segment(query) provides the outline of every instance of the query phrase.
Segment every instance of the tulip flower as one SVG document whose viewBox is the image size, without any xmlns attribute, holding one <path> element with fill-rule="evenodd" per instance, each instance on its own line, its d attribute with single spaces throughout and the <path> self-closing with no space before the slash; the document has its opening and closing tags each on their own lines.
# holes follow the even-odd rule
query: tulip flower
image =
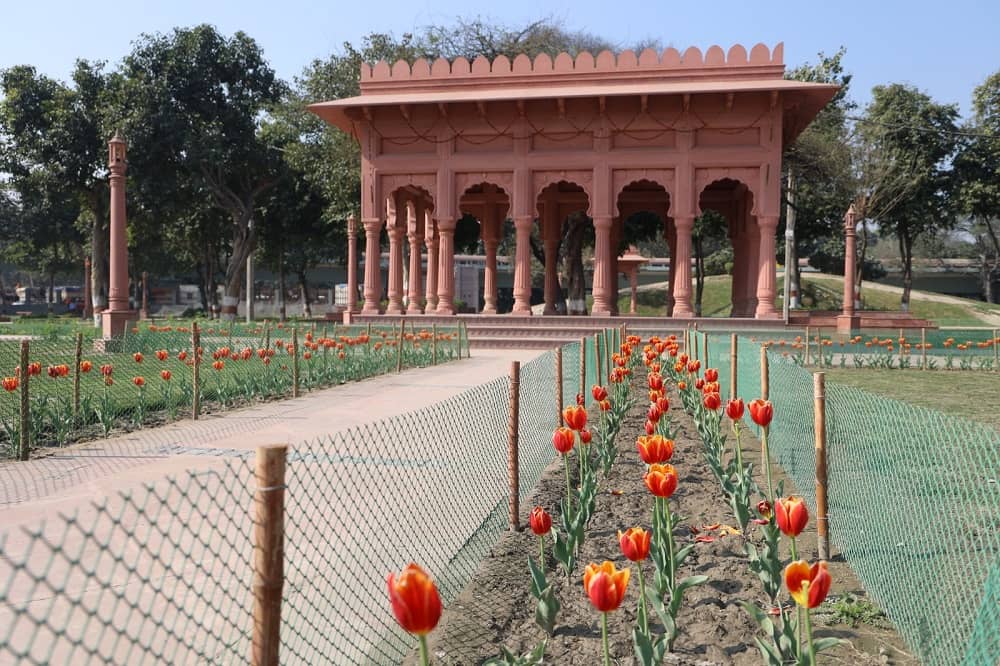
<svg viewBox="0 0 1000 666">
<path fill-rule="evenodd" d="M 704 406 L 708 409 L 714 411 L 719 409 L 721 405 L 721 400 L 720 393 L 715 392 L 705 394 L 703 401 Z"/>
<path fill-rule="evenodd" d="M 145 385 L 145 381 L 144 377 L 140 376 L 137 376 L 133 378 L 133 382 L 137 387 L 141 388 Z"/>
<path fill-rule="evenodd" d="M 656 403 L 652 403 L 647 412 L 647 419 L 654 423 L 658 423 L 662 415 L 662 413 Z"/>
<path fill-rule="evenodd" d="M 182 362 L 186 360 L 188 355 L 188 353 L 187 352 L 183 350 L 179 352 L 177 356 L 178 360 L 182 361 Z"/>
<path fill-rule="evenodd" d="M 762 428 L 767 428 L 772 420 L 773 416 L 773 404 L 769 401 L 759 399 L 755 399 L 749 405 L 749 410 L 753 421 Z"/>
<path fill-rule="evenodd" d="M 644 428 L 647 435 L 653 435 L 656 429 L 656 425 L 652 421 L 646 420 L 644 424 Z"/>
<path fill-rule="evenodd" d="M 28 365 L 28 376 L 37 376 L 41 374 L 41 362 L 33 362 Z"/>
<path fill-rule="evenodd" d="M 694 386 L 698 390 L 703 390 L 705 385 L 705 383 L 704 379 L 700 378 L 698 378 L 695 382 Z"/>
<path fill-rule="evenodd" d="M 661 396 L 656 399 L 656 403 L 658 408 L 661 412 L 665 414 L 669 409 L 669 400 L 661 395 Z"/>
<path fill-rule="evenodd" d="M 610 400 L 604 399 L 598 403 L 601 411 L 604 412 L 610 411 L 611 407 L 611 403 Z"/>
<path fill-rule="evenodd" d="M 618 608 L 625 596 L 630 576 L 630 569 L 616 570 L 612 561 L 606 561 L 599 565 L 592 563 L 588 564 L 585 570 L 583 582 L 586 594 L 595 608 L 602 613 L 602 641 L 604 652 L 604 662 L 605 666 L 611 665 L 607 634 L 607 613 Z"/>
<path fill-rule="evenodd" d="M 156 351 L 155 354 L 158 360 L 164 361 L 168 358 L 168 354 L 167 350 L 162 349 Z"/>
<path fill-rule="evenodd" d="M 763 519 L 767 522 L 769 521 L 772 515 L 772 509 L 770 504 L 767 500 L 763 500 L 757 503 L 757 510 Z"/>
<path fill-rule="evenodd" d="M 662 375 L 658 374 L 650 374 L 647 380 L 648 384 L 648 388 L 654 390 L 658 391 L 663 390 L 663 380 Z"/>
<path fill-rule="evenodd" d="M 810 657 L 810 663 L 816 664 L 815 651 L 813 643 L 811 621 L 809 610 L 817 607 L 824 601 L 829 591 L 832 581 L 825 561 L 821 561 L 811 566 L 804 560 L 796 560 L 787 565 L 784 571 L 785 584 L 795 602 L 805 612 L 805 629 Z"/>
<path fill-rule="evenodd" d="M 639 527 L 633 527 L 624 532 L 618 531 L 618 539 L 622 554 L 629 560 L 637 563 L 639 581 L 640 605 L 638 616 L 641 631 L 648 636 L 648 619 L 644 579 L 641 562 L 647 558 L 649 554 L 651 538 L 651 533 Z"/>
<path fill-rule="evenodd" d="M 217 360 L 213 362 L 212 367 L 217 371 L 222 371 L 225 365 L 225 362 L 221 360 Z"/>
<path fill-rule="evenodd" d="M 100 371 L 102 375 L 106 377 L 110 377 L 113 373 L 113 366 L 109 364 L 105 364 L 100 367 Z"/>
<path fill-rule="evenodd" d="M 680 380 L 677 384 L 678 390 L 682 391 L 686 390 L 687 386 L 686 382 Z"/>
<path fill-rule="evenodd" d="M 784 534 L 792 538 L 792 557 L 796 557 L 794 539 L 803 531 L 808 521 L 808 510 L 802 497 L 790 496 L 776 500 L 774 512 L 777 525 Z"/>
<path fill-rule="evenodd" d="M 577 393 L 575 399 L 576 405 L 580 406 L 584 406 L 585 405 L 585 401 L 584 397 L 582 393 Z"/>
<path fill-rule="evenodd" d="M 658 434 L 654 434 L 647 436 L 641 436 L 637 438 L 637 447 L 641 459 L 648 465 L 663 464 L 671 459 L 674 449 L 674 442 Z"/>
<path fill-rule="evenodd" d="M 544 536 L 551 531 L 552 521 L 551 515 L 540 506 L 536 506 L 531 512 L 529 518 L 529 524 L 532 531 L 539 536 Z"/>
<path fill-rule="evenodd" d="M 707 382 L 717 382 L 719 377 L 718 370 L 714 368 L 709 368 L 705 370 L 704 377 Z"/>
<path fill-rule="evenodd" d="M 586 410 L 583 406 L 577 405 L 564 408 L 563 414 L 564 421 L 571 430 L 578 431 L 582 430 L 586 426 L 587 420 L 587 414 Z"/>
<path fill-rule="evenodd" d="M 165 381 L 170 381 L 170 380 L 172 376 L 170 371 L 165 369 L 160 372 L 161 378 Z"/>
<path fill-rule="evenodd" d="M 137 352 L 133 354 L 134 361 L 137 363 L 142 363 L 143 359 L 144 358 L 142 353 L 141 352 Z"/>
<path fill-rule="evenodd" d="M 80 371 L 83 373 L 88 373 L 92 370 L 93 366 L 92 362 L 88 360 L 84 360 L 80 362 Z"/>
<path fill-rule="evenodd" d="M 575 443 L 575 437 L 574 433 L 570 428 L 560 427 L 555 430 L 552 439 L 554 448 L 561 454 L 567 454 L 573 447 Z"/>
<path fill-rule="evenodd" d="M 734 421 L 738 421 L 742 419 L 744 414 L 744 401 L 740 398 L 728 400 L 726 407 L 726 413 L 728 417 Z"/>
<path fill-rule="evenodd" d="M 677 487 L 679 479 L 675 468 L 671 465 L 667 464 L 652 464 L 643 478 L 645 484 L 652 494 L 658 497 L 669 498 L 675 491 Z"/>
<path fill-rule="evenodd" d="M 426 635 L 436 627 L 442 611 L 442 605 L 438 591 L 433 581 L 418 565 L 411 562 L 396 579 L 393 573 L 387 576 L 388 592 L 392 610 L 398 623 L 403 629 L 419 637 L 421 662 L 425 666 L 429 663 Z"/>
<path fill-rule="evenodd" d="M 583 428 L 579 433 L 581 444 L 585 445 L 589 445 L 592 440 L 592 434 L 590 430 Z"/>
<path fill-rule="evenodd" d="M 16 377 L 3 377 L 2 382 L 2 386 L 5 391 L 9 392 L 13 392 L 18 388 L 19 384 L 19 379 Z"/>
<path fill-rule="evenodd" d="M 596 402 L 600 402 L 608 398 L 608 393 L 605 387 L 598 385 L 594 385 L 592 388 L 592 393 L 593 397 Z"/>
</svg>

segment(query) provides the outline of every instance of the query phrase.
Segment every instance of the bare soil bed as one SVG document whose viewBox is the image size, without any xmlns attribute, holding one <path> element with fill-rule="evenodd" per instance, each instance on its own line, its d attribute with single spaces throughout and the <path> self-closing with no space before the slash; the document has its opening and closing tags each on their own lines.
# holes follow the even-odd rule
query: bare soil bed
<svg viewBox="0 0 1000 666">
<path fill-rule="evenodd" d="M 619 457 L 609 477 L 601 481 L 595 512 L 587 530 L 578 564 L 569 581 L 552 557 L 548 539 L 546 569 L 561 605 L 555 635 L 549 638 L 534 622 L 535 599 L 531 596 L 527 555 L 537 558 L 538 540 L 529 530 L 507 533 L 490 553 L 459 597 L 447 607 L 437 630 L 431 635 L 432 663 L 467 666 L 498 656 L 500 644 L 521 655 L 546 638 L 545 663 L 584 666 L 602 663 L 600 618 L 583 592 L 582 575 L 585 564 L 610 559 L 634 570 L 622 608 L 609 614 L 610 647 L 614 664 L 635 665 L 631 634 L 636 618 L 638 580 L 634 566 L 620 554 L 616 532 L 637 525 L 650 529 L 652 501 L 642 479 L 645 467 L 635 451 L 635 440 L 641 432 L 646 405 L 642 402 L 627 416 L 617 439 Z M 744 600 L 764 605 L 767 600 L 743 553 L 742 534 L 698 544 L 678 575 L 706 574 L 710 581 L 687 592 L 678 620 L 679 632 L 674 653 L 666 655 L 666 664 L 760 664 L 763 660 L 754 642 L 758 627 L 740 605 Z M 890 623 L 884 618 L 855 626 L 834 623 L 833 602 L 848 595 L 865 601 L 867 595 L 847 564 L 835 552 L 829 569 L 833 579 L 829 601 L 814 612 L 816 636 L 839 636 L 847 641 L 842 647 L 820 654 L 820 664 L 916 664 Z M 669 415 L 678 432 L 672 461 L 681 477 L 679 487 L 672 499 L 672 508 L 686 518 L 674 534 L 679 548 L 695 539 L 690 527 L 733 522 L 718 484 L 703 458 L 696 428 L 673 390 Z M 531 507 L 539 504 L 554 514 L 565 491 L 561 457 L 547 469 L 522 512 L 524 526 Z M 814 527 L 798 538 L 800 556 L 813 561 L 817 555 Z M 757 442 L 745 434 L 743 444 L 747 456 L 759 455 Z M 654 565 L 648 560 L 642 563 L 647 581 L 651 580 Z M 786 494 L 795 490 L 776 466 L 776 480 L 784 478 Z M 651 625 L 660 628 L 653 613 Z M 760 540 L 754 531 L 749 538 Z"/>
</svg>

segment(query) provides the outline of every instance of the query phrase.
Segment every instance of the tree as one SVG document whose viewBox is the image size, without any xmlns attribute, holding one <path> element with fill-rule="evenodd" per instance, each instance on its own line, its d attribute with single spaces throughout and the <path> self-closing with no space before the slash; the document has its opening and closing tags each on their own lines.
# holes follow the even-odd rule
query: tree
<svg viewBox="0 0 1000 666">
<path fill-rule="evenodd" d="M 1000 277 L 1000 70 L 987 78 L 973 93 L 973 117 L 965 127 L 966 133 L 954 161 L 956 188 L 959 209 L 968 217 L 966 228 L 975 240 L 980 261 L 980 271 L 984 297 L 989 302 L 998 302 L 1000 296 L 994 292 L 994 285 Z"/>
<path fill-rule="evenodd" d="M 282 100 L 285 88 L 265 59 L 261 49 L 246 33 L 238 32 L 228 39 L 206 24 L 189 29 L 176 29 L 169 35 L 143 35 L 123 64 L 124 92 L 131 167 L 143 174 L 149 186 L 143 193 L 153 209 L 176 218 L 189 208 L 207 201 L 230 218 L 229 250 L 224 279 L 225 304 L 233 308 L 226 317 L 235 318 L 246 258 L 254 249 L 260 226 L 252 223 L 262 195 L 276 183 L 276 166 L 280 156 L 260 138 L 259 125 L 269 110 Z"/>
<path fill-rule="evenodd" d="M 702 317 L 702 301 L 706 272 L 705 261 L 708 255 L 717 248 L 726 235 L 727 229 L 727 221 L 724 216 L 713 210 L 709 210 L 696 218 L 692 232 L 692 245 L 694 250 L 696 283 L 694 308 L 695 316 Z"/>
<path fill-rule="evenodd" d="M 937 104 L 930 97 L 910 85 L 894 84 L 886 86 L 876 86 L 859 129 L 865 177 L 874 177 L 860 193 L 863 207 L 860 217 L 875 220 L 884 231 L 891 232 L 897 239 L 903 268 L 901 309 L 908 312 L 912 280 L 913 243 L 923 234 L 950 227 L 954 223 L 949 207 L 950 177 L 947 170 L 947 161 L 955 154 L 958 110 L 954 105 Z"/>
</svg>

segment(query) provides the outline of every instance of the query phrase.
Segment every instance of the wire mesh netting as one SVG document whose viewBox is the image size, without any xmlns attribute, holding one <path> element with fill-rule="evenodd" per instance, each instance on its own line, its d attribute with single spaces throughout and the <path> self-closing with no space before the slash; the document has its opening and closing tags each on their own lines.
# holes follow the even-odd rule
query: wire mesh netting
<svg viewBox="0 0 1000 666">
<path fill-rule="evenodd" d="M 507 463 L 510 381 L 501 376 L 430 407 L 290 447 L 287 454 L 281 663 L 397 664 L 413 647 L 413 638 L 398 628 L 388 608 L 385 576 L 415 560 L 436 579 L 445 605 L 456 597 L 507 525 L 509 494 Z M 247 660 L 253 633 L 254 469 L 249 451 L 216 450 L 205 468 L 84 506 L 75 514 L 19 529 L 0 538 L 0 663 L 241 663 Z M 524 501 L 555 453 L 549 441 L 558 419 L 554 352 L 546 352 L 520 368 L 519 497 Z M 578 343 L 563 348 L 563 397 L 568 404 L 580 387 Z"/>
<path fill-rule="evenodd" d="M 913 651 L 926 664 L 994 664 L 1000 656 L 1000 512 L 1000 435 L 986 426 L 829 381 L 826 385 L 828 496 L 831 537 L 875 601 L 885 610 Z M 768 351 L 769 397 L 775 405 L 769 440 L 773 457 L 780 464 L 815 511 L 815 471 L 813 375 L 778 347 Z M 760 396 L 760 346 L 742 335 L 738 341 L 738 393 L 748 399 Z M 724 391 L 728 393 L 730 344 L 720 337 L 709 342 L 709 364 L 719 368 Z"/>
<path fill-rule="evenodd" d="M 149 325 L 119 339 L 96 341 L 73 335 L 52 334 L 28 340 L 29 366 L 24 378 L 20 372 L 21 340 L 0 339 L 0 376 L 5 377 L 4 390 L 0 391 L 0 457 L 18 457 L 23 423 L 21 416 L 20 385 L 29 384 L 27 428 L 30 449 L 57 446 L 176 419 L 193 413 L 195 355 L 190 327 Z M 459 327 L 406 329 L 394 326 L 317 327 L 204 327 L 200 334 L 199 401 L 202 408 L 215 411 L 291 394 L 296 375 L 300 391 L 357 380 L 402 368 L 421 367 L 458 358 L 463 341 Z M 298 341 L 297 350 L 293 343 L 293 329 Z"/>
</svg>

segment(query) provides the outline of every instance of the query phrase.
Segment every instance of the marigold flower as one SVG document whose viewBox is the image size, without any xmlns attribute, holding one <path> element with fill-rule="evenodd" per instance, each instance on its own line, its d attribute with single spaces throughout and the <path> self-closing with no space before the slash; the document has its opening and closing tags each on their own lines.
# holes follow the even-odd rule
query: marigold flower
<svg viewBox="0 0 1000 666">
<path fill-rule="evenodd" d="M 617 571 L 612 561 L 606 561 L 599 565 L 592 563 L 588 564 L 584 573 L 583 583 L 586 593 L 595 609 L 602 612 L 612 611 L 618 608 L 625 596 L 630 576 L 630 569 L 626 568 Z"/>
<path fill-rule="evenodd" d="M 728 401 L 726 405 L 726 413 L 729 418 L 735 421 L 737 421 L 743 418 L 745 408 L 742 398 L 736 398 Z"/>
<path fill-rule="evenodd" d="M 12 392 L 16 390 L 19 385 L 19 381 L 17 377 L 3 377 L 2 382 L 2 386 L 4 390 L 8 392 Z"/>
<path fill-rule="evenodd" d="M 582 430 L 586 426 L 587 420 L 587 411 L 583 406 L 579 405 L 566 407 L 563 412 L 564 421 L 569 428 L 576 431 Z"/>
<path fill-rule="evenodd" d="M 141 352 L 137 352 L 133 354 L 134 361 L 137 363 L 142 363 L 143 359 L 144 358 L 142 353 Z"/>
<path fill-rule="evenodd" d="M 717 382 L 719 376 L 717 368 L 707 368 L 704 373 L 704 379 L 708 382 Z"/>
<path fill-rule="evenodd" d="M 674 442 L 658 434 L 637 437 L 637 448 L 641 459 L 648 465 L 661 464 L 670 460 L 674 451 Z"/>
<path fill-rule="evenodd" d="M 773 406 L 771 402 L 763 399 L 755 399 L 749 403 L 748 408 L 750 412 L 752 420 L 758 425 L 762 427 L 768 427 L 773 417 Z"/>
<path fill-rule="evenodd" d="M 650 547 L 651 533 L 639 527 L 633 527 L 624 532 L 618 531 L 619 544 L 623 555 L 632 562 L 640 562 L 648 557 Z"/>
<path fill-rule="evenodd" d="M 172 376 L 170 371 L 165 369 L 160 372 L 161 377 L 164 381 L 168 381 L 170 380 Z"/>
<path fill-rule="evenodd" d="M 797 537 L 804 529 L 808 521 L 808 510 L 802 497 L 791 496 L 786 498 L 777 498 L 775 506 L 775 519 L 780 530 L 789 537 Z"/>
<path fill-rule="evenodd" d="M 551 515 L 540 506 L 535 506 L 531 512 L 529 518 L 529 522 L 530 528 L 536 535 L 543 536 L 549 533 L 551 529 L 552 523 Z"/>
<path fill-rule="evenodd" d="M 715 392 L 711 392 L 704 395 L 703 403 L 706 408 L 712 410 L 718 410 L 721 406 L 721 397 L 719 393 Z"/>
<path fill-rule="evenodd" d="M 797 560 L 787 565 L 784 571 L 784 580 L 789 593 L 798 605 L 809 609 L 816 608 L 824 601 L 829 591 L 832 580 L 825 561 L 817 562 L 811 566 L 804 560 Z"/>
<path fill-rule="evenodd" d="M 439 621 L 442 609 L 439 593 L 433 581 L 418 565 L 411 562 L 396 579 L 393 573 L 387 576 L 388 593 L 393 612 L 397 621 L 404 630 L 416 635 L 426 635 L 434 629 Z"/>
<path fill-rule="evenodd" d="M 651 493 L 659 497 L 669 498 L 676 490 L 678 483 L 678 476 L 674 467 L 668 464 L 652 464 L 644 477 L 644 482 Z"/>
<path fill-rule="evenodd" d="M 598 385 L 594 385 L 592 388 L 592 393 L 593 397 L 596 402 L 600 402 L 608 398 L 608 393 L 605 387 Z"/>
<path fill-rule="evenodd" d="M 572 429 L 565 427 L 555 428 L 552 440 L 554 448 L 561 454 L 567 454 L 573 447 L 575 443 L 575 435 Z"/>
</svg>

